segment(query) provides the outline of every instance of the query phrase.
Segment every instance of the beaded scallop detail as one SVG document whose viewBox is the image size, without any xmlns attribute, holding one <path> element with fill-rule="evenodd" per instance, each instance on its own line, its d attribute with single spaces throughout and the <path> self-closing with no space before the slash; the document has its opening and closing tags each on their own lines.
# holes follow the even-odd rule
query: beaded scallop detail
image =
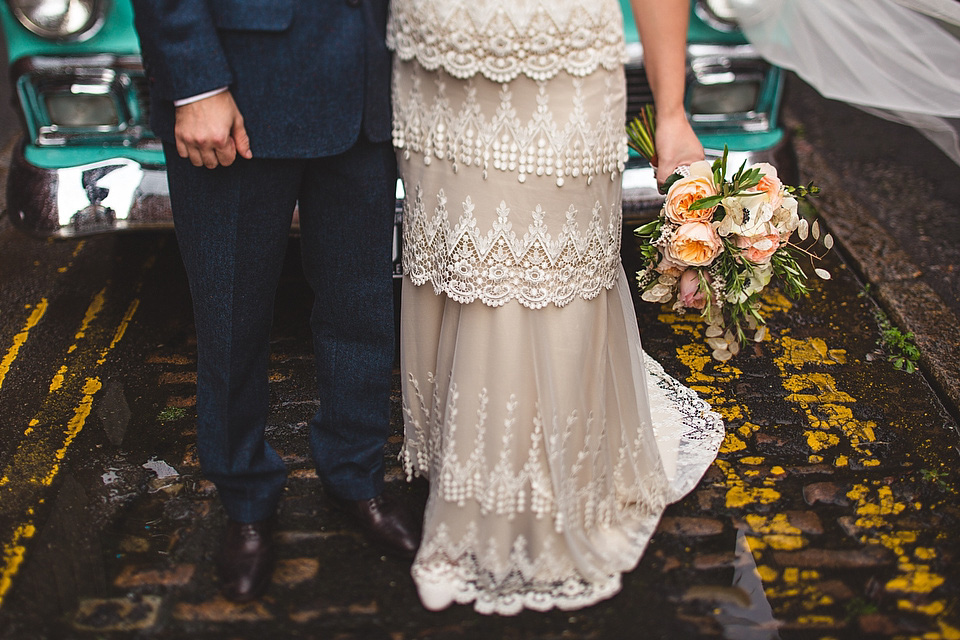
<svg viewBox="0 0 960 640">
<path fill-rule="evenodd" d="M 605 207 L 598 202 L 590 212 L 579 213 L 572 205 L 566 210 L 564 224 L 553 228 L 545 221 L 546 213 L 539 204 L 532 212 L 512 212 L 504 201 L 496 209 L 497 219 L 489 229 L 477 223 L 487 215 L 475 216 L 475 205 L 469 197 L 459 205 L 460 213 L 451 220 L 443 190 L 430 200 L 436 206 L 425 207 L 423 194 L 418 188 L 415 197 L 405 200 L 403 219 L 403 270 L 415 285 L 432 283 L 434 290 L 464 304 L 477 301 L 496 308 L 514 299 L 527 308 L 538 309 L 550 304 L 563 307 L 575 298 L 591 299 L 614 285 L 620 265 L 620 216 L 616 205 Z"/>
<path fill-rule="evenodd" d="M 521 183 L 534 176 L 549 179 L 561 187 L 571 179 L 584 178 L 590 183 L 597 176 L 606 175 L 608 179 L 622 172 L 629 154 L 623 123 L 624 82 L 622 73 L 604 73 L 602 95 L 593 84 L 588 94 L 582 79 L 571 78 L 532 82 L 527 78 L 497 86 L 484 79 L 455 80 L 443 73 L 427 73 L 416 63 L 400 64 L 409 81 L 401 87 L 396 82 L 393 91 L 393 144 L 406 158 L 418 153 L 426 164 L 436 161 L 450 161 L 454 172 L 467 167 L 481 168 L 485 179 L 493 172 L 513 173 Z M 561 93 L 556 91 L 557 83 L 570 86 Z M 497 95 L 497 102 L 481 98 Z M 524 97 L 520 101 L 514 96 L 520 90 Z"/>
<path fill-rule="evenodd" d="M 448 0 L 393 0 L 387 30 L 387 44 L 402 61 L 416 60 L 428 70 L 443 69 L 452 76 L 463 79 L 480 74 L 496 82 L 508 82 L 521 75 L 538 80 L 550 79 L 562 71 L 581 78 L 601 67 L 612 71 L 625 61 L 622 12 L 615 0 L 596 0 L 592 2 L 565 0 L 477 0 L 467 3 Z"/>
</svg>

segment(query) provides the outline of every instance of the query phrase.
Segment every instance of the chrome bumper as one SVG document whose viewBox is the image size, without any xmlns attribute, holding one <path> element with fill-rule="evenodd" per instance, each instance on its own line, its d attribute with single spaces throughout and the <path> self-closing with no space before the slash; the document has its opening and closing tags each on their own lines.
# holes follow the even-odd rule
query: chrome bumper
<svg viewBox="0 0 960 640">
<path fill-rule="evenodd" d="M 21 144 L 13 154 L 7 186 L 7 205 L 12 223 L 26 233 L 40 237 L 66 238 L 124 231 L 173 228 L 166 174 L 164 166 L 146 166 L 126 158 L 117 158 L 85 165 L 55 169 L 37 167 L 26 161 Z M 653 218 L 664 197 L 658 192 L 653 168 L 640 159 L 631 159 L 623 174 L 623 202 L 624 220 L 628 223 Z M 795 184 L 797 177 L 796 163 L 792 145 L 785 136 L 778 145 L 768 150 L 730 153 L 729 166 L 735 170 L 742 163 L 768 162 L 774 165 L 785 182 Z M 395 259 L 399 259 L 399 222 L 403 190 L 398 181 L 397 204 L 394 246 Z M 707 149 L 707 156 L 710 161 L 720 156 L 720 151 Z M 298 221 L 295 216 L 293 231 L 298 231 Z"/>
<path fill-rule="evenodd" d="M 14 151 L 7 183 L 7 208 L 11 222 L 25 233 L 40 237 L 68 238 L 130 230 L 173 228 L 166 174 L 164 166 L 144 166 L 133 160 L 121 157 L 84 165 L 53 169 L 41 168 L 29 163 L 24 156 L 24 147 L 21 143 Z"/>
</svg>

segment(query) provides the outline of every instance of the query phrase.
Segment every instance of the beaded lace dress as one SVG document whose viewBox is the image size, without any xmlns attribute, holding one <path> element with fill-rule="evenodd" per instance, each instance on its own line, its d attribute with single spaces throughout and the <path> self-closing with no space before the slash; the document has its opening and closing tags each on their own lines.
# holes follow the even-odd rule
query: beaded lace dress
<svg viewBox="0 0 960 640">
<path fill-rule="evenodd" d="M 719 415 L 643 353 L 627 279 L 620 262 L 621 213 L 620 180 L 626 155 L 623 20 L 617 0 L 392 0 L 387 42 L 396 53 L 393 81 L 394 139 L 405 189 L 401 347 L 405 441 L 402 456 L 408 477 L 426 476 L 430 483 L 423 542 L 411 570 L 423 604 L 432 609 L 469 602 L 481 613 L 515 614 L 523 609 L 582 608 L 618 592 L 622 573 L 635 568 L 667 504 L 690 492 L 714 458 L 724 433 Z"/>
</svg>

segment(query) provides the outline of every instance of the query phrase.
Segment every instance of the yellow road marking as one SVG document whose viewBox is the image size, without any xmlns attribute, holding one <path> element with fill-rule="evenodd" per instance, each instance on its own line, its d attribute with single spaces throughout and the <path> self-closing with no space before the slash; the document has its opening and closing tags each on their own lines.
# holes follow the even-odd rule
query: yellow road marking
<svg viewBox="0 0 960 640">
<path fill-rule="evenodd" d="M 139 306 L 139 299 L 134 297 L 113 329 L 107 328 L 103 317 L 109 305 L 106 288 L 94 295 L 75 334 L 76 340 L 67 350 L 65 361 L 54 376 L 47 397 L 24 433 L 24 438 L 0 477 L 0 512 L 4 517 L 0 521 L 20 522 L 12 532 L 3 532 L 3 555 L 0 570 L 0 607 L 26 554 L 25 542 L 36 534 L 35 513 L 56 477 L 71 445 L 82 430 L 91 412 L 95 398 L 103 384 L 95 373 L 123 337 Z M 145 268 L 153 263 L 148 259 Z"/>
<path fill-rule="evenodd" d="M 43 298 L 40 302 L 35 305 L 24 326 L 18 334 L 13 338 L 13 343 L 0 362 L 0 388 L 2 388 L 5 378 L 13 363 L 16 359 L 22 346 L 28 339 L 30 330 L 38 324 L 46 312 L 48 305 L 47 299 Z"/>
</svg>

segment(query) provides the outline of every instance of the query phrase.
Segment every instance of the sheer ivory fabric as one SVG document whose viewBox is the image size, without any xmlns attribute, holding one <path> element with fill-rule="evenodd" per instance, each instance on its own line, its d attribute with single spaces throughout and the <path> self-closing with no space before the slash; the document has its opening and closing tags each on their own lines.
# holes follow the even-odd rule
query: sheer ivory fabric
<svg viewBox="0 0 960 640">
<path fill-rule="evenodd" d="M 562 69 L 546 78 L 519 72 L 505 82 L 484 72 L 482 64 L 462 78 L 456 68 L 425 63 L 413 48 L 398 51 L 394 75 L 395 141 L 407 198 L 404 213 L 404 269 L 401 338 L 405 440 L 402 459 L 408 476 L 426 476 L 430 483 L 423 542 L 411 570 L 424 606 L 437 610 L 453 602 L 470 603 L 481 613 L 515 614 L 523 609 L 580 608 L 618 592 L 622 573 L 635 567 L 667 504 L 691 491 L 715 456 L 724 432 L 720 416 L 643 354 L 627 279 L 619 260 L 621 217 L 620 180 L 624 155 L 624 77 L 619 62 L 609 70 L 601 63 L 584 76 Z M 398 33 L 396 16 L 423 5 L 420 0 L 393 0 L 395 38 L 455 38 L 437 24 L 410 33 Z M 597 11 L 616 6 L 616 2 L 583 0 L 581 10 Z M 433 6 L 467 11 L 468 2 L 433 2 Z M 577 8 L 567 0 L 552 5 Z"/>
<path fill-rule="evenodd" d="M 825 96 L 851 103 L 875 115 L 916 127 L 960 165 L 960 30 L 960 3 L 952 0 L 791 0 L 730 0 L 750 43 L 768 60 L 795 72 Z"/>
</svg>

